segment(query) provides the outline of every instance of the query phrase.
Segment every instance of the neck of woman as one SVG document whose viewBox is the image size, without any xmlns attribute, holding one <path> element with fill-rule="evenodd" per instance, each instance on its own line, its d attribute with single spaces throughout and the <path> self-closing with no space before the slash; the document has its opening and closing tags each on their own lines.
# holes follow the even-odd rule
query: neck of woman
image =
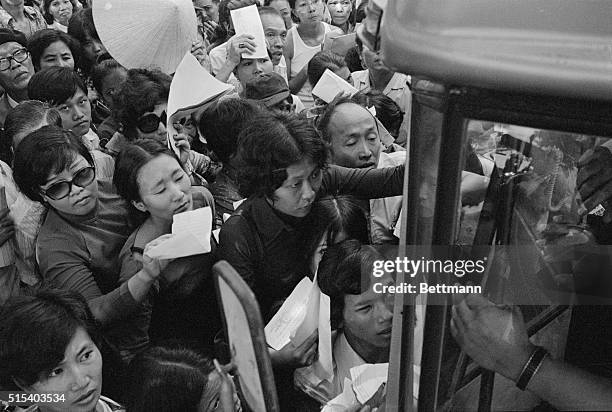
<svg viewBox="0 0 612 412">
<path fill-rule="evenodd" d="M 148 219 L 144 222 L 157 234 L 158 234 L 155 238 L 162 235 L 171 233 L 172 229 L 172 219 L 169 220 L 154 216 L 150 215 Z"/>
</svg>

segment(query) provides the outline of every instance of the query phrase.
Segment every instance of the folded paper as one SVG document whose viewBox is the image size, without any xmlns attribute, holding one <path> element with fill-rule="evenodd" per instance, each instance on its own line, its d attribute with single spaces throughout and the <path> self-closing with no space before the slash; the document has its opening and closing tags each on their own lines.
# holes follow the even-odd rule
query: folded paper
<svg viewBox="0 0 612 412">
<path fill-rule="evenodd" d="M 339 93 L 346 93 L 352 96 L 354 94 L 358 92 L 358 90 L 343 79 L 327 68 L 322 76 L 312 90 L 312 94 L 329 104 Z"/>
<path fill-rule="evenodd" d="M 192 54 L 188 52 L 184 56 L 177 69 L 171 83 L 168 100 L 167 108 L 168 120 L 167 125 L 168 141 L 168 145 L 178 156 L 178 152 L 174 140 L 174 136 L 178 133 L 173 125 L 174 122 L 183 118 L 194 115 L 197 118 L 199 114 L 214 102 L 220 97 L 231 92 L 233 88 L 231 85 L 221 82 L 214 77 L 204 68 L 200 64 Z"/>
<path fill-rule="evenodd" d="M 330 32 L 326 34 L 324 43 L 323 50 L 329 50 L 343 57 L 347 54 L 350 49 L 355 46 L 356 42 L 356 33 L 351 33 L 344 35 L 340 35 L 338 36 L 336 32 Z"/>
<path fill-rule="evenodd" d="M 254 36 L 255 48 L 255 52 L 251 53 L 243 52 L 241 57 L 253 59 L 258 58 L 268 58 L 268 54 L 263 27 L 256 5 L 250 5 L 250 6 L 232 10 L 230 12 L 233 25 L 236 35 L 248 34 Z"/>
<path fill-rule="evenodd" d="M 147 256 L 158 259 L 172 259 L 206 253 L 211 251 L 210 239 L 212 230 L 212 212 L 210 207 L 205 207 L 194 210 L 174 215 L 172 227 L 172 236 L 154 247 L 146 251 Z"/>
</svg>

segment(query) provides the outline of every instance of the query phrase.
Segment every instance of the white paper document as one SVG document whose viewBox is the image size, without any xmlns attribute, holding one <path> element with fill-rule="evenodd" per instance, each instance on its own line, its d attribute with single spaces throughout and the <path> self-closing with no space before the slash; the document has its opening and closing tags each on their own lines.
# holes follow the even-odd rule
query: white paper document
<svg viewBox="0 0 612 412">
<path fill-rule="evenodd" d="M 308 277 L 304 277 L 298 284 L 290 295 L 283 303 L 281 307 L 267 325 L 264 329 L 268 345 L 274 349 L 279 350 L 289 343 L 291 334 L 295 332 L 302 322 L 304 318 L 309 297 L 309 293 L 312 288 L 312 282 Z"/>
<path fill-rule="evenodd" d="M 182 118 L 190 116 L 194 113 L 202 111 L 221 96 L 228 93 L 233 90 L 233 86 L 218 80 L 214 77 L 204 68 L 200 64 L 192 54 L 188 52 L 179 65 L 173 77 L 170 88 L 167 107 L 168 120 L 167 125 L 168 141 L 168 145 L 178 156 L 178 150 L 174 142 L 174 136 L 177 132 L 173 125 L 174 122 Z"/>
<path fill-rule="evenodd" d="M 254 36 L 255 45 L 256 45 L 254 54 L 243 52 L 242 55 L 243 58 L 249 58 L 253 59 L 258 58 L 264 58 L 268 57 L 268 53 L 266 43 L 263 27 L 256 5 L 252 5 L 230 11 L 231 17 L 236 35 L 247 34 Z"/>
<path fill-rule="evenodd" d="M 205 207 L 175 215 L 174 214 L 172 228 L 172 236 L 145 253 L 150 257 L 160 259 L 172 259 L 211 252 L 210 238 L 212 229 L 212 212 L 210 207 Z"/>
<path fill-rule="evenodd" d="M 363 404 L 369 400 L 378 390 L 383 383 L 387 382 L 388 369 L 389 363 L 379 363 L 377 364 L 365 364 L 351 368 L 350 372 L 351 376 L 353 390 L 360 404 Z"/>
<path fill-rule="evenodd" d="M 322 76 L 312 90 L 312 94 L 328 103 L 329 103 L 340 93 L 347 93 L 352 96 L 354 94 L 358 92 L 358 90 L 350 84 L 330 70 L 326 69 Z"/>
</svg>

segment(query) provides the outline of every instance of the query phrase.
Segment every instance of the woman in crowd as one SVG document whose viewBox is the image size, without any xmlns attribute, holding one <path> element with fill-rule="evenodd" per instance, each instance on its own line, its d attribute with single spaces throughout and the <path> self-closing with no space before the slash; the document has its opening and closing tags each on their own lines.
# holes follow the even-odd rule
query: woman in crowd
<svg viewBox="0 0 612 412">
<path fill-rule="evenodd" d="M 352 33 L 355 29 L 355 27 L 351 20 L 353 13 L 353 0 L 326 0 L 326 5 L 331 17 L 331 24 L 341 29 L 344 34 Z"/>
<path fill-rule="evenodd" d="M 17 148 L 14 163 L 14 176 L 19 189 L 33 201 L 43 203 L 49 210 L 38 235 L 36 253 L 42 277 L 56 287 L 80 293 L 86 300 L 95 318 L 105 328 L 105 335 L 111 338 L 113 328 L 120 329 L 123 320 L 140 310 L 143 302 L 166 263 L 145 257 L 142 269 L 124 283 L 120 282 L 120 266 L 119 253 L 134 226 L 129 220 L 125 201 L 115 193 L 110 181 L 96 181 L 96 172 L 91 154 L 82 141 L 71 132 L 52 126 L 45 126 L 24 138 Z M 123 336 L 116 332 L 113 344 L 119 350 Z M 147 245 L 153 247 L 158 241 Z"/>
<path fill-rule="evenodd" d="M 308 110 L 313 104 L 313 99 L 311 95 L 312 85 L 308 80 L 307 72 L 308 62 L 320 50 L 327 33 L 339 30 L 322 21 L 325 7 L 323 0 L 289 0 L 293 15 L 300 21 L 288 31 L 287 40 L 284 53 L 289 77 L 289 85 L 292 93 L 298 95 Z"/>
<path fill-rule="evenodd" d="M 33 64 L 36 72 L 45 68 L 54 66 L 67 67 L 74 70 L 78 66 L 81 52 L 79 43 L 74 38 L 63 32 L 51 29 L 46 29 L 37 32 L 28 40 L 28 51 L 30 52 Z"/>
<path fill-rule="evenodd" d="M 34 296 L 15 297 L 0 310 L 0 386 L 6 389 L 20 390 L 30 394 L 50 395 L 51 402 L 43 403 L 27 410 L 34 412 L 57 412 L 61 411 L 82 412 L 99 412 L 124 411 L 123 407 L 102 395 L 103 359 L 101 341 L 95 327 L 95 321 L 82 296 L 77 293 L 61 290 L 46 290 L 37 292 Z M 64 397 L 61 402 L 59 396 Z"/>
<path fill-rule="evenodd" d="M 93 66 L 91 73 L 91 78 L 92 84 L 99 97 L 96 106 L 105 108 L 108 113 L 112 113 L 115 109 L 115 97 L 116 95 L 127 78 L 127 70 L 114 59 L 107 59 Z M 109 115 L 97 128 L 97 132 L 100 139 L 100 146 L 105 148 L 106 144 L 120 128 L 120 124 L 114 117 Z"/>
<path fill-rule="evenodd" d="M 240 402 L 236 394 L 233 383 L 227 372 L 218 363 L 187 349 L 177 348 L 153 347 L 138 355 L 131 363 L 127 383 L 130 396 L 126 402 L 127 412 L 165 412 L 170 411 L 193 412 L 211 412 L 215 411 L 232 412 L 241 412 Z"/>
<path fill-rule="evenodd" d="M 171 81 L 171 77 L 158 70 L 132 69 L 127 71 L 127 78 L 113 98 L 113 116 L 120 121 L 122 128 L 122 134 L 116 134 L 106 146 L 106 151 L 110 154 L 116 156 L 122 149 L 126 143 L 139 139 L 150 139 L 165 144 L 167 140 L 167 131 L 166 127 L 168 119 L 166 111 Z M 211 165 L 210 158 L 187 148 L 187 137 L 183 136 L 185 144 L 181 153 L 181 162 L 186 168 L 193 185 L 203 185 L 207 183 L 205 179 Z"/>
<path fill-rule="evenodd" d="M 127 281 L 143 269 L 144 253 L 145 246 L 154 239 L 172 232 L 173 218 L 175 214 L 213 205 L 212 195 L 203 188 L 193 189 L 189 177 L 176 156 L 165 145 L 154 140 L 139 140 L 124 147 L 117 159 L 114 182 L 118 192 L 128 203 L 131 210 L 143 223 L 135 229 L 127 239 L 120 253 L 121 267 L 121 282 Z M 212 342 L 212 337 L 220 327 L 211 273 L 212 255 L 208 253 L 179 258 L 168 264 L 159 277 L 159 287 L 150 291 L 146 303 L 147 308 L 139 314 L 138 319 L 134 318 L 134 340 L 130 345 L 132 352 L 136 352 L 148 344 L 149 339 L 156 341 L 175 338 L 190 342 L 197 348 L 201 349 Z"/>
<path fill-rule="evenodd" d="M 93 21 L 92 8 L 86 8 L 75 13 L 70 20 L 68 27 L 68 34 L 77 40 L 80 44 L 83 51 L 82 58 L 79 62 L 79 67 L 85 76 L 88 76 L 92 67 L 103 55 L 108 54 L 100 39 Z"/>
<path fill-rule="evenodd" d="M 77 11 L 77 4 L 76 0 L 44 0 L 43 7 L 43 15 L 50 28 L 66 33 L 68 30 L 68 24 L 73 13 Z"/>
<path fill-rule="evenodd" d="M 366 211 L 356 198 L 349 196 L 328 196 L 317 200 L 307 218 L 306 231 L 304 238 L 304 250 L 307 256 L 311 257 L 311 274 L 316 274 L 319 263 L 327 248 L 346 239 L 356 239 L 365 244 L 370 244 L 366 215 Z"/>
</svg>

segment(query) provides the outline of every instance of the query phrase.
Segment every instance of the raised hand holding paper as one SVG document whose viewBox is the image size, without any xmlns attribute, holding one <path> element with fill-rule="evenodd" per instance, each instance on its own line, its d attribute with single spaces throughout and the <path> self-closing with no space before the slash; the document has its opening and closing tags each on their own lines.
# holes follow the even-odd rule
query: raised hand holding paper
<svg viewBox="0 0 612 412">
<path fill-rule="evenodd" d="M 163 259 L 172 259 L 199 254 L 208 253 L 211 251 L 210 239 L 212 228 L 212 212 L 210 207 L 206 207 L 174 215 L 172 227 L 172 235 L 168 239 L 146 252 L 150 258 Z"/>
<path fill-rule="evenodd" d="M 255 46 L 255 53 L 242 53 L 242 58 L 264 58 L 268 57 L 268 53 L 265 38 L 263 27 L 256 5 L 252 5 L 230 11 L 231 17 L 236 35 L 247 34 L 254 36 Z"/>
<path fill-rule="evenodd" d="M 322 76 L 313 89 L 312 94 L 317 97 L 329 104 L 339 93 L 347 93 L 351 96 L 359 91 L 357 89 L 328 69 L 326 69 Z"/>
<path fill-rule="evenodd" d="M 179 157 L 179 153 L 174 141 L 174 136 L 178 132 L 173 128 L 173 124 L 176 120 L 186 117 L 204 110 L 214 101 L 223 95 L 228 93 L 234 88 L 230 85 L 219 81 L 200 65 L 196 58 L 189 52 L 187 52 L 180 63 L 172 80 L 169 93 L 167 108 L 168 117 L 169 121 L 167 123 L 168 145 Z"/>
</svg>

